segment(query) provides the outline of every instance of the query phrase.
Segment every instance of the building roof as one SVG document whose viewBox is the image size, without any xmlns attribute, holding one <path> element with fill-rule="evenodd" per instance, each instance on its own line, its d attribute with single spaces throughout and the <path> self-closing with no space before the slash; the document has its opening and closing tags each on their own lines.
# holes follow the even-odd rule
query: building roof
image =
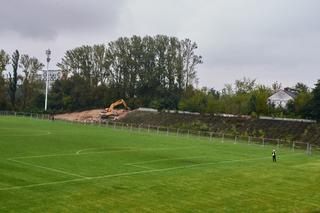
<svg viewBox="0 0 320 213">
<path fill-rule="evenodd" d="M 275 93 L 268 98 L 270 100 L 286 100 L 295 99 L 295 98 L 297 95 L 298 94 L 293 91 L 291 91 L 287 89 L 283 90 L 280 90 Z"/>
<path fill-rule="evenodd" d="M 289 88 L 285 88 L 283 91 L 293 98 L 297 98 L 296 97 L 298 94 L 299 93 L 295 90 Z"/>
</svg>

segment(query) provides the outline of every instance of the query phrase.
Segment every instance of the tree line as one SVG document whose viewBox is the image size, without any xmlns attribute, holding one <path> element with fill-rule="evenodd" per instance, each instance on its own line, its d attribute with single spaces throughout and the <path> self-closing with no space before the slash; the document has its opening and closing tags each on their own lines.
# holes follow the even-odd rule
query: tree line
<svg viewBox="0 0 320 213">
<path fill-rule="evenodd" d="M 163 35 L 158 35 L 153 37 L 149 36 L 141 37 L 137 36 L 127 37 L 122 37 L 105 45 L 104 44 L 89 46 L 83 46 L 67 51 L 64 57 L 58 66 L 62 71 L 64 76 L 64 80 L 58 81 L 53 85 L 52 96 L 53 109 L 74 110 L 81 108 L 96 107 L 103 107 L 114 100 L 121 98 L 126 99 L 131 107 L 146 106 L 161 109 L 170 108 L 177 109 L 181 95 L 197 81 L 196 74 L 197 65 L 202 64 L 202 57 L 196 53 L 197 48 L 197 44 L 189 39 L 180 40 L 175 37 L 170 37 Z"/>
<path fill-rule="evenodd" d="M 298 96 L 284 108 L 276 108 L 267 102 L 268 97 L 281 88 L 281 84 L 276 82 L 271 87 L 257 84 L 255 80 L 245 78 L 238 80 L 231 84 L 226 84 L 222 90 L 218 91 L 213 88 L 196 89 L 198 66 L 203 63 L 202 58 L 197 52 L 198 47 L 196 43 L 188 39 L 181 40 L 177 38 L 163 35 L 139 37 L 141 36 L 122 37 L 108 43 L 89 46 L 85 45 L 66 51 L 64 56 L 57 65 L 61 71 L 62 76 L 52 84 L 49 94 L 49 109 L 55 112 L 75 111 L 94 108 L 104 108 L 118 98 L 124 98 L 132 108 L 141 107 L 151 107 L 160 110 L 170 109 L 190 111 L 211 114 L 217 114 L 221 113 L 257 116 L 262 115 L 320 119 L 320 82 L 312 89 L 301 83 L 297 83 L 294 87 L 298 92 Z M 0 109 L 31 111 L 39 111 L 43 110 L 45 83 L 39 78 L 38 73 L 43 68 L 43 64 L 36 58 L 25 54 L 21 56 L 17 49 L 10 57 L 4 50 L 0 50 Z"/>
<path fill-rule="evenodd" d="M 0 110 L 13 110 L 36 111 L 42 107 L 44 98 L 43 92 L 44 84 L 38 76 L 38 72 L 42 69 L 44 65 L 35 57 L 31 57 L 26 54 L 22 54 L 17 50 L 13 52 L 11 56 L 4 51 L 5 50 L 0 50 Z M 9 65 L 11 65 L 11 70 L 6 73 L 5 72 Z"/>
<path fill-rule="evenodd" d="M 309 88 L 308 86 L 302 83 L 298 83 L 292 87 L 297 93 L 297 95 L 294 100 L 288 102 L 285 107 L 277 107 L 268 102 L 268 98 L 273 94 L 282 89 L 282 85 L 277 82 L 273 83 L 270 87 L 265 85 L 257 84 L 255 79 L 242 78 L 244 79 L 237 80 L 232 84 L 226 84 L 224 88 L 220 91 L 213 89 L 214 88 L 209 89 L 205 87 L 201 89 L 190 89 L 182 97 L 179 103 L 179 109 L 184 110 L 210 114 L 222 114 L 245 115 L 249 115 L 253 117 L 263 116 L 284 117 L 299 118 L 320 119 L 320 79 L 316 84 L 314 89 Z"/>
</svg>

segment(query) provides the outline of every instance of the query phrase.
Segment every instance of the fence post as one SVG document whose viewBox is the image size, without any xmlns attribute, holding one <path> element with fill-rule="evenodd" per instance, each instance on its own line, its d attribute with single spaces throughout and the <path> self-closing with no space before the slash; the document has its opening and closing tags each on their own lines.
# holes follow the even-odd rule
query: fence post
<svg viewBox="0 0 320 213">
<path fill-rule="evenodd" d="M 177 130 L 176 136 L 180 135 L 179 134 L 179 127 Z"/>
<path fill-rule="evenodd" d="M 221 139 L 222 144 L 224 141 L 224 134 L 223 132 Z"/>
<path fill-rule="evenodd" d="M 210 133 L 210 141 L 212 141 L 212 137 L 213 133 L 211 131 Z"/>
<path fill-rule="evenodd" d="M 150 131 L 150 125 L 148 125 L 148 134 Z"/>
<path fill-rule="evenodd" d="M 132 131 L 132 123 L 130 126 L 130 131 Z"/>
<path fill-rule="evenodd" d="M 265 138 L 262 138 L 263 146 L 265 146 Z"/>
<path fill-rule="evenodd" d="M 234 143 L 235 145 L 237 142 L 237 136 L 235 134 Z"/>
<path fill-rule="evenodd" d="M 293 140 L 292 145 L 292 149 L 294 152 L 295 148 L 295 142 Z"/>
<path fill-rule="evenodd" d="M 159 134 L 159 127 L 157 127 L 157 134 Z"/>
<path fill-rule="evenodd" d="M 251 137 L 249 136 L 248 136 L 248 143 L 249 145 L 251 141 Z"/>
<path fill-rule="evenodd" d="M 280 145 L 280 139 L 277 139 L 277 146 L 279 149 Z"/>
<path fill-rule="evenodd" d="M 312 155 L 312 144 L 309 144 L 309 155 Z"/>
<path fill-rule="evenodd" d="M 199 130 L 198 132 L 198 139 L 200 139 L 200 134 L 201 134 Z"/>
<path fill-rule="evenodd" d="M 188 130 L 187 136 L 189 139 L 190 135 L 190 130 Z"/>
<path fill-rule="evenodd" d="M 169 135 L 169 128 L 167 128 L 167 135 Z"/>
</svg>

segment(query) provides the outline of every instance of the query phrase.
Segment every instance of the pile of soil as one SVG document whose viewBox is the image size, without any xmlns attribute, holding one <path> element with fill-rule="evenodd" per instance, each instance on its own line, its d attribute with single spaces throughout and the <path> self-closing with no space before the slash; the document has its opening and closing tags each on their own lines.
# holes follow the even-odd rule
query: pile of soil
<svg viewBox="0 0 320 213">
<path fill-rule="evenodd" d="M 60 120 L 74 121 L 87 122 L 91 122 L 98 123 L 101 121 L 100 114 L 103 110 L 104 109 L 94 109 L 92 110 L 88 110 L 80 112 L 67 113 L 63 114 L 59 114 L 55 115 L 55 119 Z M 117 116 L 113 118 L 115 120 L 122 119 L 131 111 L 125 110 L 114 110 L 115 112 L 118 116 Z"/>
<path fill-rule="evenodd" d="M 100 112 L 104 109 L 93 109 L 95 110 L 90 110 L 79 112 L 68 113 L 55 115 L 55 119 L 61 120 L 76 121 L 87 122 L 85 121 L 98 122 L 100 121 Z"/>
</svg>

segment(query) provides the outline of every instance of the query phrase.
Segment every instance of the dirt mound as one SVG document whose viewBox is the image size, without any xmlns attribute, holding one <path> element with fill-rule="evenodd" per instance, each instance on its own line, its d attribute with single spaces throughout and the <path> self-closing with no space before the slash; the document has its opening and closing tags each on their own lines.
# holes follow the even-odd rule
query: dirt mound
<svg viewBox="0 0 320 213">
<path fill-rule="evenodd" d="M 79 112 L 68 113 L 55 115 L 55 119 L 62 120 L 74 121 L 87 122 L 99 122 L 101 121 L 100 117 L 100 113 L 104 110 L 102 109 L 93 109 L 95 110 L 90 110 Z M 118 116 L 114 117 L 115 120 L 121 119 L 125 117 L 130 111 L 126 110 L 114 110 L 115 112 Z"/>
<path fill-rule="evenodd" d="M 97 122 L 100 121 L 100 112 L 103 110 L 101 109 L 93 109 L 95 110 L 90 110 L 79 112 L 68 113 L 55 115 L 55 119 L 65 120 L 72 121 L 93 121 Z"/>
</svg>

